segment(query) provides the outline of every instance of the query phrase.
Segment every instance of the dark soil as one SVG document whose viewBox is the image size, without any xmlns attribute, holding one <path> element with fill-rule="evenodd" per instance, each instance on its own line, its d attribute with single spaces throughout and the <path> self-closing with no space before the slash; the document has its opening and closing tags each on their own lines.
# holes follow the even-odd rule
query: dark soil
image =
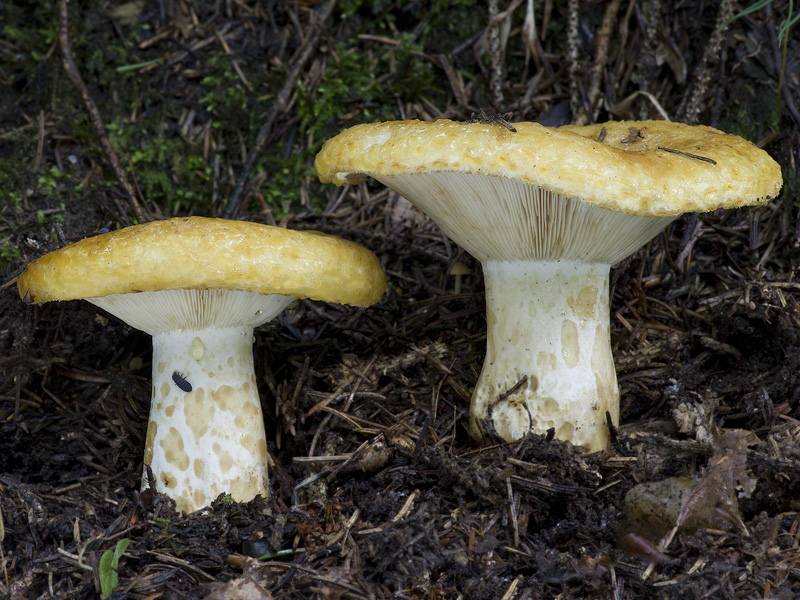
<svg viewBox="0 0 800 600">
<path fill-rule="evenodd" d="M 0 598 L 100 598 L 100 557 L 124 538 L 131 541 L 119 562 L 115 598 L 378 598 L 475 599 L 592 598 L 795 598 L 800 596 L 800 284 L 795 281 L 800 140 L 799 35 L 790 29 L 785 64 L 778 33 L 791 4 L 780 0 L 731 24 L 715 39 L 720 8 L 709 3 L 620 3 L 605 43 L 599 33 L 609 4 L 593 3 L 580 7 L 576 62 L 569 61 L 568 3 L 537 5 L 538 39 L 526 49 L 523 4 L 511 11 L 500 106 L 492 102 L 492 61 L 479 35 L 487 22 L 485 8 L 393 3 L 332 5 L 316 2 L 217 3 L 145 2 L 131 22 L 82 2 L 70 3 L 70 30 L 76 63 L 104 121 L 155 118 L 169 135 L 186 141 L 186 153 L 214 147 L 197 169 L 216 185 L 179 201 L 130 199 L 62 66 L 57 38 L 42 33 L 42 8 L 3 5 L 6 39 L 0 38 L 0 195 L 0 230 L 7 266 L 0 291 Z M 265 122 L 264 152 L 302 153 L 350 124 L 383 117 L 464 120 L 479 109 L 514 112 L 513 120 L 541 120 L 547 124 L 661 116 L 644 95 L 621 107 L 619 102 L 644 89 L 676 120 L 714 125 L 758 142 L 784 167 L 782 196 L 765 206 L 683 217 L 613 272 L 612 339 L 622 397 L 622 422 L 610 450 L 589 456 L 567 443 L 532 435 L 516 443 L 475 444 L 467 434 L 467 403 L 483 362 L 485 323 L 481 267 L 401 198 L 372 182 L 343 190 L 317 184 L 310 167 L 299 177 L 289 169 L 288 190 L 301 190 L 289 208 L 269 203 L 271 186 L 287 184 L 275 172 L 244 167 Z M 80 301 L 28 307 L 19 300 L 14 280 L 28 261 L 77 238 L 132 224 L 138 209 L 145 218 L 187 214 L 231 217 L 334 233 L 374 250 L 391 280 L 381 303 L 366 310 L 302 301 L 256 333 L 256 367 L 269 438 L 271 496 L 245 505 L 219 498 L 207 510 L 180 516 L 166 497 L 138 492 L 150 395 L 151 339 Z M 695 492 L 660 532 L 643 525 L 625 509 L 625 496 L 635 485 L 691 477 Z M 364 77 L 393 94 L 377 107 L 365 79 L 326 117 L 331 85 L 323 75 L 353 53 L 376 69 Z M 214 72 L 212 55 L 229 57 L 219 89 L 243 92 L 244 110 L 211 113 L 200 82 Z M 113 86 L 112 48 L 127 47 L 126 62 L 158 61 L 133 78 Z M 448 269 L 458 259 L 471 267 L 462 292 L 456 296 Z M 403 56 L 368 62 L 400 45 L 409 33 L 420 44 Z M 127 153 L 120 153 L 120 166 L 135 189 L 145 184 Z M 597 83 L 591 79 L 596 59 L 605 54 Z M 125 36 L 144 24 L 137 47 Z M 688 523 L 658 547 L 678 520 Z M 58 5 L 47 5 L 56 32 Z"/>
</svg>

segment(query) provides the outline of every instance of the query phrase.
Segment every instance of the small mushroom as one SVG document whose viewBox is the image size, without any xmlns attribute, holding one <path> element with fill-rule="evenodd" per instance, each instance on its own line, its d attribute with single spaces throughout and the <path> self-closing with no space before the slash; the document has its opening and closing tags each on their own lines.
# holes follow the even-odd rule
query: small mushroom
<svg viewBox="0 0 800 600">
<path fill-rule="evenodd" d="M 489 123 L 431 122 L 409 121 L 367 124 L 350 128 L 325 143 L 314 164 L 320 180 L 340 185 L 359 183 L 369 175 L 402 195 L 431 217 L 447 235 L 483 264 L 487 310 L 487 351 L 483 368 L 470 403 L 471 432 L 482 439 L 484 422 L 489 421 L 505 440 L 517 439 L 532 431 L 543 434 L 553 427 L 556 437 L 599 451 L 608 445 L 607 411 L 614 425 L 618 424 L 619 396 L 610 344 L 608 282 L 609 268 L 629 256 L 681 214 L 766 202 L 778 193 L 782 184 L 779 166 L 766 153 L 744 139 L 707 127 L 660 121 L 626 122 L 552 128 L 533 123 L 514 123 L 515 132 Z"/>
<path fill-rule="evenodd" d="M 297 297 L 363 306 L 378 302 L 385 288 L 386 278 L 374 254 L 353 243 L 316 232 L 300 232 L 248 222 L 192 217 L 147 223 L 84 239 L 33 261 L 18 280 L 19 295 L 37 304 L 57 300 L 86 299 L 153 337 L 152 402 L 145 447 L 144 465 L 152 467 L 158 490 L 174 499 L 178 510 L 189 513 L 209 504 L 222 492 L 241 502 L 268 493 L 265 429 L 254 370 L 252 346 L 254 328 L 271 320 Z M 143 490 L 149 484 L 143 474 Z"/>
<path fill-rule="evenodd" d="M 461 293 L 462 289 L 462 277 L 470 274 L 470 269 L 463 261 L 455 261 L 448 271 L 449 275 L 453 276 L 454 280 L 454 294 L 457 295 Z"/>
</svg>

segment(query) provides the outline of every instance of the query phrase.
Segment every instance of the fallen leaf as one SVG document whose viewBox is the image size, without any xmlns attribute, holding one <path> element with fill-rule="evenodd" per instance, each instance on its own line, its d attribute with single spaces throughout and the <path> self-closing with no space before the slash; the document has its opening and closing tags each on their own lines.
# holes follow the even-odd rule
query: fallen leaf
<svg viewBox="0 0 800 600">
<path fill-rule="evenodd" d="M 708 527 L 722 528 L 731 524 L 738 526 L 748 538 L 750 534 L 740 516 L 738 497 L 747 497 L 754 491 L 757 480 L 746 471 L 747 447 L 758 442 L 757 437 L 751 431 L 737 430 L 717 430 L 714 440 L 714 452 L 701 478 L 683 503 L 674 528 L 660 545 L 661 550 L 665 549 L 678 529 L 683 525 L 691 522 L 704 524 Z"/>
</svg>

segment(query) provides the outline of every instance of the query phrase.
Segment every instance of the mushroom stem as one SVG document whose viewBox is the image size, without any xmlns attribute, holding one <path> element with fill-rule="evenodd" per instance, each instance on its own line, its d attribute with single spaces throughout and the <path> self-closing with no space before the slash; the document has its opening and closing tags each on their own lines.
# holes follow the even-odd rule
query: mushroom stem
<svg viewBox="0 0 800 600">
<path fill-rule="evenodd" d="M 606 422 L 606 410 L 610 413 L 613 424 L 618 422 L 619 395 L 610 344 L 608 287 L 609 265 L 572 260 L 549 261 L 523 260 L 519 261 L 485 261 L 483 265 L 486 293 L 487 327 L 487 354 L 470 406 L 471 429 L 476 437 L 483 438 L 481 421 L 490 420 L 499 435 L 509 441 L 521 438 L 530 431 L 543 434 L 553 427 L 558 439 L 567 440 L 596 452 L 606 448 L 609 437 Z"/>
<path fill-rule="evenodd" d="M 460 295 L 462 290 L 462 279 L 463 275 L 457 272 L 454 276 L 454 295 Z"/>
<path fill-rule="evenodd" d="M 257 389 L 252 351 L 253 327 L 248 325 L 180 330 L 153 334 L 153 395 L 145 449 L 145 466 L 150 465 L 156 480 L 157 491 L 174 498 L 177 511 L 192 512 L 207 505 L 222 493 L 229 493 L 235 501 L 246 502 L 260 494 L 266 497 L 268 480 L 264 421 Z M 148 487 L 147 477 L 143 476 L 143 489 Z"/>
</svg>

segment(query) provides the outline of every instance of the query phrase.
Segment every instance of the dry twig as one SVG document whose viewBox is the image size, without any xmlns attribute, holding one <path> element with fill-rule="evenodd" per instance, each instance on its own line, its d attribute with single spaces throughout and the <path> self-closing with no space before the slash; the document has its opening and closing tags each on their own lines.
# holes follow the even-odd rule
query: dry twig
<svg viewBox="0 0 800 600">
<path fill-rule="evenodd" d="M 99 111 L 84 83 L 73 57 L 68 32 L 68 0 L 60 0 L 60 9 L 59 43 L 62 51 L 65 69 L 70 80 L 79 92 L 87 110 L 101 146 L 118 180 L 123 187 L 128 197 L 136 219 L 140 222 L 145 222 L 151 220 L 147 216 L 123 170 L 118 157 L 108 137 Z"/>
<path fill-rule="evenodd" d="M 255 145 L 250 153 L 236 182 L 231 196 L 222 213 L 222 217 L 228 219 L 234 218 L 238 215 L 247 196 L 247 185 L 250 174 L 263 149 L 269 141 L 275 118 L 287 108 L 291 95 L 295 88 L 301 72 L 317 47 L 322 28 L 336 5 L 337 0 L 329 0 L 312 18 L 309 34 L 297 52 L 297 57 L 286 76 L 285 82 L 268 111 L 266 119 L 258 134 Z"/>
<path fill-rule="evenodd" d="M 583 125 L 595 122 L 599 110 L 602 76 L 608 60 L 608 48 L 612 30 L 616 22 L 621 0 L 612 0 L 607 7 L 600 30 L 597 35 L 597 48 L 594 62 L 591 72 L 588 94 L 588 105 L 585 110 L 580 110 L 573 122 L 578 125 Z"/>
</svg>

